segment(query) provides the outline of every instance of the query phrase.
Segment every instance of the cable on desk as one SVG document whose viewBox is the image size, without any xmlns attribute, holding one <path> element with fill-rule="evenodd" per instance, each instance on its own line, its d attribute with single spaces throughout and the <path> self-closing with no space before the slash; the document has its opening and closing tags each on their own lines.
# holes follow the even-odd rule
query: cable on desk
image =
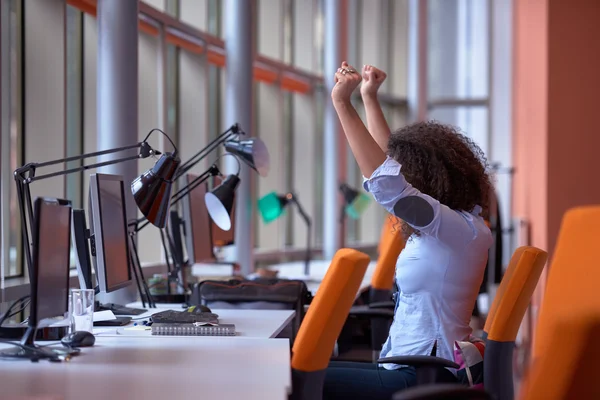
<svg viewBox="0 0 600 400">
<path fill-rule="evenodd" d="M 29 299 L 30 297 L 31 296 L 27 295 L 16 300 L 10 305 L 8 309 L 0 318 L 0 326 L 9 318 L 21 312 L 29 305 L 30 301 Z M 18 305 L 20 305 L 19 309 L 15 311 L 11 311 Z"/>
</svg>

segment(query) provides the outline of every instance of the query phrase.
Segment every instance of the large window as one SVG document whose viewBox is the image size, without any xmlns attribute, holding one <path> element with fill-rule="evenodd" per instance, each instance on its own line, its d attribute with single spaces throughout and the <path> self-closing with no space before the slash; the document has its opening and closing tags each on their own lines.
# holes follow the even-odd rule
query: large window
<svg viewBox="0 0 600 400">
<path fill-rule="evenodd" d="M 429 117 L 440 121 L 458 126 L 469 136 L 473 138 L 487 155 L 489 152 L 489 65 L 490 21 L 489 0 L 429 0 L 428 5 L 428 79 Z"/>
<path fill-rule="evenodd" d="M 1 89 L 2 100 L 1 119 L 1 186 L 2 256 L 2 274 L 6 278 L 23 275 L 20 220 L 16 191 L 12 173 L 16 168 L 22 164 L 23 156 L 22 115 L 23 82 L 22 41 L 23 15 L 21 0 L 8 0 L 0 2 L 1 28 Z"/>
</svg>

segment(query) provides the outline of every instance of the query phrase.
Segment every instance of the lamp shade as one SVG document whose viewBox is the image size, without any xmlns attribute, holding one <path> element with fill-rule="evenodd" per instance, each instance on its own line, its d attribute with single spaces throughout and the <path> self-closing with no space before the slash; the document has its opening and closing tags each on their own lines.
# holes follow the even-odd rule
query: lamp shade
<svg viewBox="0 0 600 400">
<path fill-rule="evenodd" d="M 231 213 L 235 199 L 235 192 L 240 182 L 238 175 L 229 175 L 221 184 L 205 195 L 205 202 L 209 215 L 214 222 L 221 230 L 228 231 L 231 229 Z"/>
<path fill-rule="evenodd" d="M 285 208 L 289 201 L 289 199 L 285 196 L 278 195 L 276 192 L 271 192 L 258 200 L 258 209 L 265 223 L 269 223 L 275 220 L 280 217 L 283 213 Z"/>
<path fill-rule="evenodd" d="M 268 175 L 270 167 L 270 158 L 268 150 L 263 141 L 258 138 L 250 138 L 245 140 L 233 140 L 225 142 L 224 146 L 226 150 L 236 156 L 256 171 L 260 176 L 265 177 Z"/>
<path fill-rule="evenodd" d="M 345 211 L 348 216 L 353 219 L 358 219 L 364 211 L 370 202 L 370 198 L 365 194 L 351 187 L 344 183 L 342 183 L 339 188 L 343 195 L 345 203 Z"/>
<path fill-rule="evenodd" d="M 165 228 L 170 205 L 172 186 L 172 179 L 180 163 L 180 159 L 175 154 L 169 153 L 164 153 L 152 168 L 133 180 L 131 186 L 132 194 L 139 209 L 149 222 L 160 228 Z"/>
</svg>

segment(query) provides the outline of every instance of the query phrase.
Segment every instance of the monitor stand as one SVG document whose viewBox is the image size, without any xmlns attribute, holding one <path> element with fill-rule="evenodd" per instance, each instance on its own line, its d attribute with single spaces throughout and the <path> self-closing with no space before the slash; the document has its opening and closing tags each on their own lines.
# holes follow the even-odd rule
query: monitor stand
<svg viewBox="0 0 600 400">
<path fill-rule="evenodd" d="M 95 307 L 95 311 L 112 311 L 114 315 L 123 316 L 130 316 L 134 315 L 135 316 L 143 314 L 149 310 L 144 309 L 132 308 L 123 306 L 116 304 L 110 303 L 102 304 L 96 301 Z"/>
<path fill-rule="evenodd" d="M 48 360 L 54 362 L 60 362 L 64 360 L 68 360 L 73 355 L 79 354 L 80 349 L 76 348 L 51 348 L 47 346 L 40 347 L 34 343 L 37 327 L 33 326 L 28 326 L 24 335 L 19 343 L 13 343 L 15 348 L 5 350 L 0 353 L 0 358 L 23 359 L 27 359 L 33 362 L 37 362 L 41 360 Z"/>
</svg>

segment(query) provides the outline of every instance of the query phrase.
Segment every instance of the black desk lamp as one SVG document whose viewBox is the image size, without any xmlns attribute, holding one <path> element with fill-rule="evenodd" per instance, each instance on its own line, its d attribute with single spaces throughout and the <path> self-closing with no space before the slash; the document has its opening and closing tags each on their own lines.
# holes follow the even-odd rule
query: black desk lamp
<svg viewBox="0 0 600 400">
<path fill-rule="evenodd" d="M 147 141 L 151 134 L 156 131 L 160 132 L 167 138 L 174 148 L 174 152 L 162 154 L 160 159 L 152 169 L 133 181 L 132 190 L 135 198 L 137 191 L 151 191 L 156 194 L 151 202 L 141 204 L 140 202 L 136 201 L 143 213 L 148 215 L 148 221 L 161 228 L 166 225 L 166 217 L 161 214 L 160 210 L 168 209 L 171 199 L 171 182 L 176 169 L 180 162 L 177 149 L 171 139 L 161 129 L 152 129 L 143 141 L 133 145 L 90 153 L 42 163 L 29 163 L 15 170 L 14 177 L 16 185 L 27 266 L 30 273 L 32 272 L 32 248 L 34 244 L 31 240 L 30 227 L 34 220 L 31 194 L 29 185 L 36 181 L 102 167 L 128 161 L 146 158 L 161 153 L 151 148 Z M 138 148 L 138 154 L 116 159 L 36 176 L 38 170 L 45 167 L 126 151 Z M 155 189 L 160 186 L 160 190 Z"/>
<path fill-rule="evenodd" d="M 240 182 L 239 174 L 241 167 L 238 157 L 232 154 L 228 154 L 235 158 L 238 164 L 238 170 L 236 174 L 227 176 L 221 184 L 206 194 L 205 199 L 207 210 L 210 216 L 221 229 L 228 230 L 231 228 L 231 213 L 235 197 L 235 192 Z M 169 207 L 173 206 L 191 193 L 192 191 L 211 177 L 216 176 L 222 176 L 217 164 L 213 164 L 210 168 L 172 196 Z M 168 281 L 178 279 L 178 275 L 184 266 L 177 257 L 172 257 L 175 264 L 174 269 L 169 259 L 169 247 L 173 253 L 175 246 L 174 241 L 168 233 L 161 229 L 161 239 L 166 258 L 168 273 Z M 132 249 L 132 261 L 137 269 L 141 271 L 141 266 L 134 236 L 150 223 L 142 218 L 135 221 L 129 225 L 134 228 L 130 231 L 130 242 Z M 150 293 L 147 284 L 143 283 L 146 291 L 145 295 L 151 308 L 156 306 Z M 254 159 L 250 158 L 246 161 L 250 166 L 254 166 Z M 167 283 L 168 296 L 171 296 L 169 281 Z M 164 210 L 164 215 L 167 216 L 168 208 Z M 142 302 L 145 304 L 142 295 Z M 145 201 L 142 197 L 141 202 Z"/>
<path fill-rule="evenodd" d="M 295 204 L 302 218 L 305 222 L 307 226 L 307 239 L 305 261 L 305 275 L 309 274 L 311 255 L 311 239 L 312 223 L 311 219 L 300 204 L 297 197 L 294 193 L 290 192 L 283 195 L 280 195 L 275 192 L 271 192 L 258 200 L 258 208 L 265 223 L 269 223 L 280 217 L 283 213 L 287 205 L 291 203 Z"/>
<path fill-rule="evenodd" d="M 180 166 L 174 179 L 178 179 L 188 172 L 220 145 L 224 144 L 225 149 L 229 152 L 237 156 L 245 163 L 258 172 L 260 176 L 267 176 L 269 169 L 269 154 L 267 149 L 263 142 L 257 138 L 252 138 L 241 140 L 240 136 L 246 133 L 238 126 L 240 125 L 236 123 L 218 136 L 205 147 Z"/>
</svg>

